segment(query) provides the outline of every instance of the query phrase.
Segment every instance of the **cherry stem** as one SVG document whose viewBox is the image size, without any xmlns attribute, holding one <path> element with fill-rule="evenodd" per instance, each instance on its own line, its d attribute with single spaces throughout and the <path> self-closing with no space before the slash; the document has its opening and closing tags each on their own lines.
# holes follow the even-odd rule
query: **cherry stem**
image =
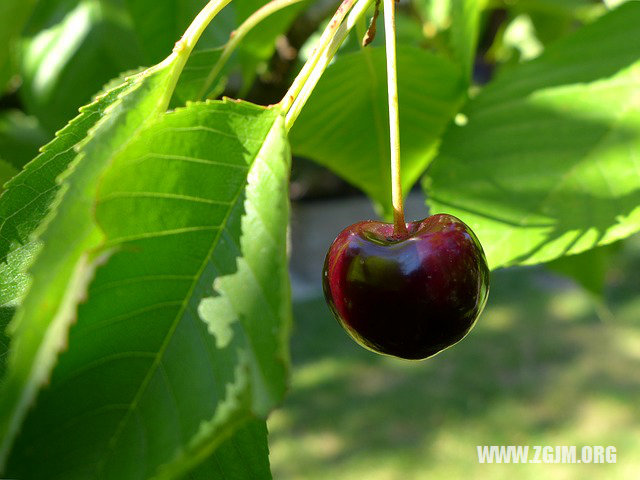
<svg viewBox="0 0 640 480">
<path fill-rule="evenodd" d="M 386 52 L 388 95 L 390 134 L 391 183 L 392 191 L 392 201 L 394 224 L 394 235 L 399 236 L 408 236 L 404 215 L 401 178 L 400 149 L 400 136 L 398 106 L 397 71 L 395 28 L 395 0 L 384 0 L 385 48 Z"/>
<path fill-rule="evenodd" d="M 323 73 L 331 61 L 340 46 L 361 17 L 365 15 L 368 8 L 374 0 L 358 0 L 355 6 L 345 0 L 340 7 L 330 22 L 310 57 L 305 64 L 287 93 L 279 104 L 286 114 L 286 119 L 285 123 L 287 130 L 290 130 Z M 340 11 L 343 7 L 351 9 L 346 19 L 344 13 Z M 330 31 L 325 42 L 323 40 L 324 34 Z"/>
<path fill-rule="evenodd" d="M 237 29 L 233 31 L 228 41 L 224 46 L 220 56 L 210 71 L 199 93 L 198 98 L 201 99 L 207 95 L 214 81 L 219 75 L 229 58 L 241 42 L 252 29 L 265 19 L 280 10 L 301 2 L 305 0 L 272 0 L 261 7 L 249 16 Z"/>
</svg>

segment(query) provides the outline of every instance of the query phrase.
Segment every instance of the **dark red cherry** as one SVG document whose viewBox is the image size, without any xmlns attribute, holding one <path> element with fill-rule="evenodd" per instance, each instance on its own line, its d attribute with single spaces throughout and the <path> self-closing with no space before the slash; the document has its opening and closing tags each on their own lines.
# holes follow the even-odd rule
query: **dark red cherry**
<svg viewBox="0 0 640 480">
<path fill-rule="evenodd" d="M 489 271 L 481 244 L 469 227 L 456 217 L 443 213 L 407 225 L 408 235 L 394 236 L 393 225 L 374 221 L 358 222 L 344 229 L 333 242 L 326 256 L 323 273 L 323 287 L 326 299 L 336 318 L 356 341 L 373 351 L 407 359 L 422 359 L 432 356 L 461 340 L 470 330 L 486 304 L 489 288 Z"/>
</svg>

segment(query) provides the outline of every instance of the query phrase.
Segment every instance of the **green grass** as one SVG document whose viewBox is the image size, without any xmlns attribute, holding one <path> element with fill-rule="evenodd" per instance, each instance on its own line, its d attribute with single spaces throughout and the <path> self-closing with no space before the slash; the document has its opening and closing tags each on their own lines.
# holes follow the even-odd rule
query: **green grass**
<svg viewBox="0 0 640 480">
<path fill-rule="evenodd" d="M 629 242 L 609 271 L 604 308 L 587 294 L 541 268 L 516 269 L 494 272 L 489 304 L 472 333 L 458 345 L 425 362 L 407 362 L 375 355 L 353 344 L 331 316 L 321 298 L 294 306 L 296 322 L 292 340 L 293 374 L 290 391 L 284 405 L 269 419 L 271 462 L 275 479 L 328 479 L 405 480 L 435 478 L 496 479 L 637 479 L 640 466 L 640 241 Z M 477 462 L 476 445 L 615 445 L 618 451 L 617 464 L 579 465 L 484 465 Z"/>
</svg>

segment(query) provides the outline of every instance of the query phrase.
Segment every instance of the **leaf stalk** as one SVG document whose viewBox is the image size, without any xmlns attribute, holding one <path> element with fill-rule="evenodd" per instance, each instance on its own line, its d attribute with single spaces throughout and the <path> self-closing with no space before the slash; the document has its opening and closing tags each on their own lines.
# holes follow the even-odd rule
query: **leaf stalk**
<svg viewBox="0 0 640 480">
<path fill-rule="evenodd" d="M 221 72 L 229 58 L 241 42 L 251 30 L 264 20 L 273 14 L 283 9 L 301 2 L 305 0 L 272 0 L 253 13 L 235 30 L 233 31 L 229 40 L 224 46 L 221 54 L 209 73 L 198 95 L 197 99 L 203 99 L 209 92 L 214 81 Z"/>
<path fill-rule="evenodd" d="M 312 54 L 305 64 L 280 103 L 281 108 L 287 114 L 285 123 L 287 130 L 290 130 L 323 73 L 333 58 L 338 49 L 357 22 L 365 13 L 374 0 L 348 0 L 344 0 L 322 35 Z M 350 10 L 347 17 L 347 10 Z"/>
</svg>

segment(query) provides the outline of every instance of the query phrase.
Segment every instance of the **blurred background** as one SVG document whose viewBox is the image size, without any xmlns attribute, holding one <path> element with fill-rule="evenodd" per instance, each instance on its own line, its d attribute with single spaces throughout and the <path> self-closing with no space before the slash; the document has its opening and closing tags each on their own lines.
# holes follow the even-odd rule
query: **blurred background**
<svg viewBox="0 0 640 480">
<path fill-rule="evenodd" d="M 378 356 L 355 345 L 329 313 L 322 297 L 320 275 L 325 251 L 337 233 L 352 222 L 376 216 L 369 202 L 354 188 L 324 168 L 303 158 L 294 158 L 292 177 L 291 267 L 295 322 L 292 337 L 293 378 L 285 404 L 269 418 L 271 462 L 275 479 L 337 479 L 404 480 L 433 478 L 610 479 L 640 479 L 640 236 L 584 253 L 582 261 L 561 260 L 534 267 L 504 269 L 493 272 L 488 306 L 470 335 L 458 345 L 425 362 L 414 363 Z M 203 3 L 194 1 L 178 13 L 159 0 L 157 14 L 171 17 L 174 28 L 161 38 L 153 27 L 153 14 L 132 33 L 134 19 L 125 15 L 124 0 L 41 0 L 26 18 L 20 41 L 4 47 L 18 53 L 0 68 L 0 148 L 0 179 L 3 183 L 17 173 L 102 86 L 121 72 L 160 61 Z M 570 0 L 491 0 L 484 12 L 474 72 L 475 89 L 490 80 L 497 72 L 539 55 L 547 44 L 591 22 L 620 1 Z M 322 0 L 304 3 L 275 20 L 288 24 L 288 34 L 241 55 L 220 91 L 265 105 L 279 100 L 337 2 Z M 599 465 L 480 465 L 477 460 L 476 445 L 615 445 L 618 463 Z M 449 28 L 444 0 L 400 0 L 397 35 L 425 48 L 440 49 Z M 207 47 L 221 46 L 239 20 L 249 15 L 241 9 L 220 18 L 202 42 Z M 421 192 L 409 194 L 407 218 L 413 220 L 428 216 Z M 344 52 L 358 47 L 354 36 L 342 47 Z"/>
</svg>

